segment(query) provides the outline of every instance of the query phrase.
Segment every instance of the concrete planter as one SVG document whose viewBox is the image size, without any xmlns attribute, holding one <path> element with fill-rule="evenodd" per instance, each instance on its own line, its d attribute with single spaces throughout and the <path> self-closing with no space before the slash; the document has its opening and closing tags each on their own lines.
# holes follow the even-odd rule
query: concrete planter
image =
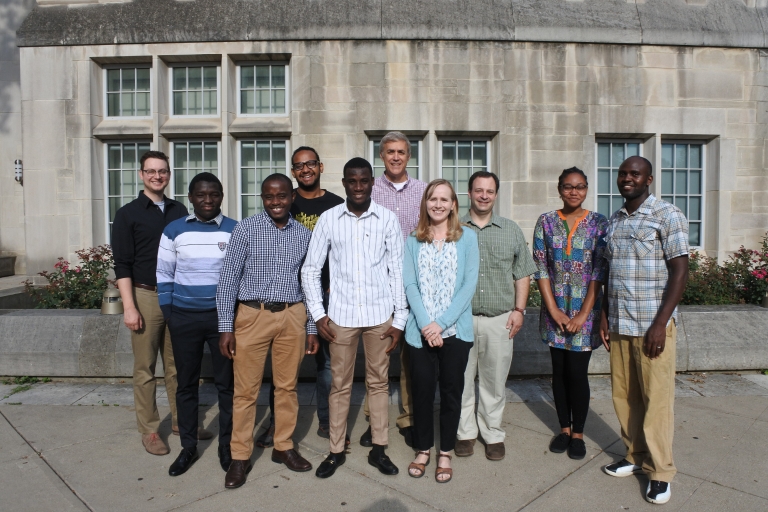
<svg viewBox="0 0 768 512">
<path fill-rule="evenodd" d="M 15 268 L 16 256 L 0 256 L 0 277 L 6 277 L 15 275 Z"/>
<path fill-rule="evenodd" d="M 123 323 L 122 315 L 101 315 L 98 310 L 0 310 L 0 375 L 12 376 L 109 377 L 131 377 L 133 364 L 130 333 Z M 677 371 L 758 370 L 768 368 L 768 346 L 765 342 L 765 334 L 768 330 L 768 310 L 755 305 L 736 305 L 732 306 L 680 306 L 677 345 Z M 510 376 L 542 375 L 551 374 L 549 348 L 541 341 L 538 331 L 538 308 L 529 308 L 524 327 L 514 340 L 514 353 Z M 595 351 L 590 363 L 590 373 L 609 373 L 608 353 L 602 348 Z M 305 357 L 300 373 L 301 378 L 313 378 L 315 374 L 314 357 Z M 355 373 L 358 378 L 364 375 L 364 358 L 361 344 Z M 399 356 L 391 358 L 390 375 L 399 375 Z M 203 376 L 211 376 L 209 358 L 204 358 Z M 271 369 L 267 368 L 266 376 L 271 375 Z M 162 372 L 158 363 L 158 376 Z"/>
</svg>

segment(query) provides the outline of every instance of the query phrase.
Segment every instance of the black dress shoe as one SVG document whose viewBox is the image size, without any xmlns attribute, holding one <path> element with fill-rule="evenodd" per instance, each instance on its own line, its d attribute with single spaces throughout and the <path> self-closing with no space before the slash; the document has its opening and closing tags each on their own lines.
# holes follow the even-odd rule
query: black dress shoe
<svg viewBox="0 0 768 512">
<path fill-rule="evenodd" d="M 360 445 L 366 447 L 372 447 L 373 443 L 372 442 L 372 433 L 370 425 L 367 430 L 365 432 L 360 438 Z"/>
<path fill-rule="evenodd" d="M 272 447 L 274 444 L 274 438 L 275 428 L 274 424 L 271 424 L 268 429 L 263 432 L 256 440 L 255 443 L 257 447 L 264 448 Z"/>
<path fill-rule="evenodd" d="M 405 443 L 408 447 L 413 447 L 413 427 L 409 426 L 410 427 L 400 428 L 399 433 L 404 437 Z"/>
<path fill-rule="evenodd" d="M 288 469 L 298 472 L 305 472 L 312 469 L 312 465 L 305 459 L 294 449 L 282 451 L 273 448 L 272 457 L 271 456 L 273 462 L 285 464 Z"/>
<path fill-rule="evenodd" d="M 320 478 L 327 478 L 333 475 L 338 467 L 345 463 L 346 458 L 344 453 L 332 453 L 332 451 L 322 463 L 321 463 L 316 471 L 316 476 Z"/>
<path fill-rule="evenodd" d="M 232 489 L 242 486 L 246 481 L 247 474 L 251 471 L 252 467 L 250 460 L 233 460 L 229 468 L 225 477 L 225 488 Z"/>
<path fill-rule="evenodd" d="M 169 476 L 178 476 L 185 473 L 199 457 L 198 453 L 196 448 L 182 448 L 181 452 L 169 469 Z"/>
<path fill-rule="evenodd" d="M 388 456 L 384 452 L 384 446 L 375 445 L 369 454 L 368 459 L 369 464 L 378 468 L 381 473 L 387 475 L 397 475 L 399 472 L 398 468 L 394 465 Z"/>
<path fill-rule="evenodd" d="M 226 472 L 229 468 L 232 461 L 232 457 L 231 452 L 230 445 L 219 445 L 218 449 L 218 453 L 222 469 Z"/>
</svg>

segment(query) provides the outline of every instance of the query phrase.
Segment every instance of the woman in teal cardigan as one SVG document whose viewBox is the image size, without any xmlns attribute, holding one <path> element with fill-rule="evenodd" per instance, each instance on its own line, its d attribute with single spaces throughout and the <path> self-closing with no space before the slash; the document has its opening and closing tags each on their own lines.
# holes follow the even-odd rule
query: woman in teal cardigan
<svg viewBox="0 0 768 512">
<path fill-rule="evenodd" d="M 478 278 L 479 264 L 479 252 L 476 234 L 471 229 L 462 227 L 459 221 L 457 197 L 449 181 L 438 179 L 429 183 L 421 202 L 418 228 L 407 238 L 403 273 L 404 285 L 410 308 L 405 331 L 405 338 L 410 352 L 411 390 L 413 402 L 413 446 L 416 451 L 416 459 L 408 466 L 409 475 L 416 478 L 423 476 L 430 459 L 430 451 L 434 444 L 433 409 L 436 387 L 440 386 L 440 446 L 435 477 L 440 484 L 452 479 L 451 457 L 450 452 L 454 449 L 460 417 L 464 378 L 469 352 L 473 343 L 473 325 L 471 304 Z"/>
</svg>

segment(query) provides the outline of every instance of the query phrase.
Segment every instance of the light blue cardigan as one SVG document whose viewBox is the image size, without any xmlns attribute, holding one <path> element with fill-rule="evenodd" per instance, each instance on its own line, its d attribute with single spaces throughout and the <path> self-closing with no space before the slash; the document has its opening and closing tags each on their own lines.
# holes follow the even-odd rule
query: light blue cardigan
<svg viewBox="0 0 768 512">
<path fill-rule="evenodd" d="M 471 303 L 478 280 L 479 266 L 479 251 L 476 233 L 469 228 L 463 227 L 463 235 L 456 244 L 457 250 L 457 277 L 453 296 L 450 307 L 435 321 L 443 330 L 455 323 L 457 330 L 456 338 L 470 343 L 474 339 Z M 422 348 L 421 329 L 433 321 L 428 316 L 422 301 L 418 277 L 418 259 L 420 244 L 412 233 L 406 241 L 403 275 L 404 286 L 410 309 L 405 331 L 405 339 L 408 344 L 417 348 Z"/>
</svg>

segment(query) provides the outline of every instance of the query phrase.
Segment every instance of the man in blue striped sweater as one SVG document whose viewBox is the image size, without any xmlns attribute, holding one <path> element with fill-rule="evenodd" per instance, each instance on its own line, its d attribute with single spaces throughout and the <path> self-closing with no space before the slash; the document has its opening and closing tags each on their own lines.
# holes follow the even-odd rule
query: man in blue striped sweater
<svg viewBox="0 0 768 512">
<path fill-rule="evenodd" d="M 185 473 L 197 459 L 198 401 L 198 388 L 205 343 L 209 345 L 219 402 L 219 458 L 223 470 L 227 471 L 231 462 L 230 442 L 232 429 L 233 385 L 233 370 L 232 361 L 223 356 L 219 349 L 218 318 L 215 299 L 220 272 L 232 232 L 237 222 L 222 215 L 223 187 L 216 175 L 205 172 L 196 175 L 190 182 L 188 198 L 194 209 L 193 214 L 168 224 L 161 237 L 157 267 L 157 280 L 159 304 L 168 324 L 178 375 L 178 386 L 176 396 L 182 451 L 169 469 L 169 474 L 174 477 Z"/>
</svg>

